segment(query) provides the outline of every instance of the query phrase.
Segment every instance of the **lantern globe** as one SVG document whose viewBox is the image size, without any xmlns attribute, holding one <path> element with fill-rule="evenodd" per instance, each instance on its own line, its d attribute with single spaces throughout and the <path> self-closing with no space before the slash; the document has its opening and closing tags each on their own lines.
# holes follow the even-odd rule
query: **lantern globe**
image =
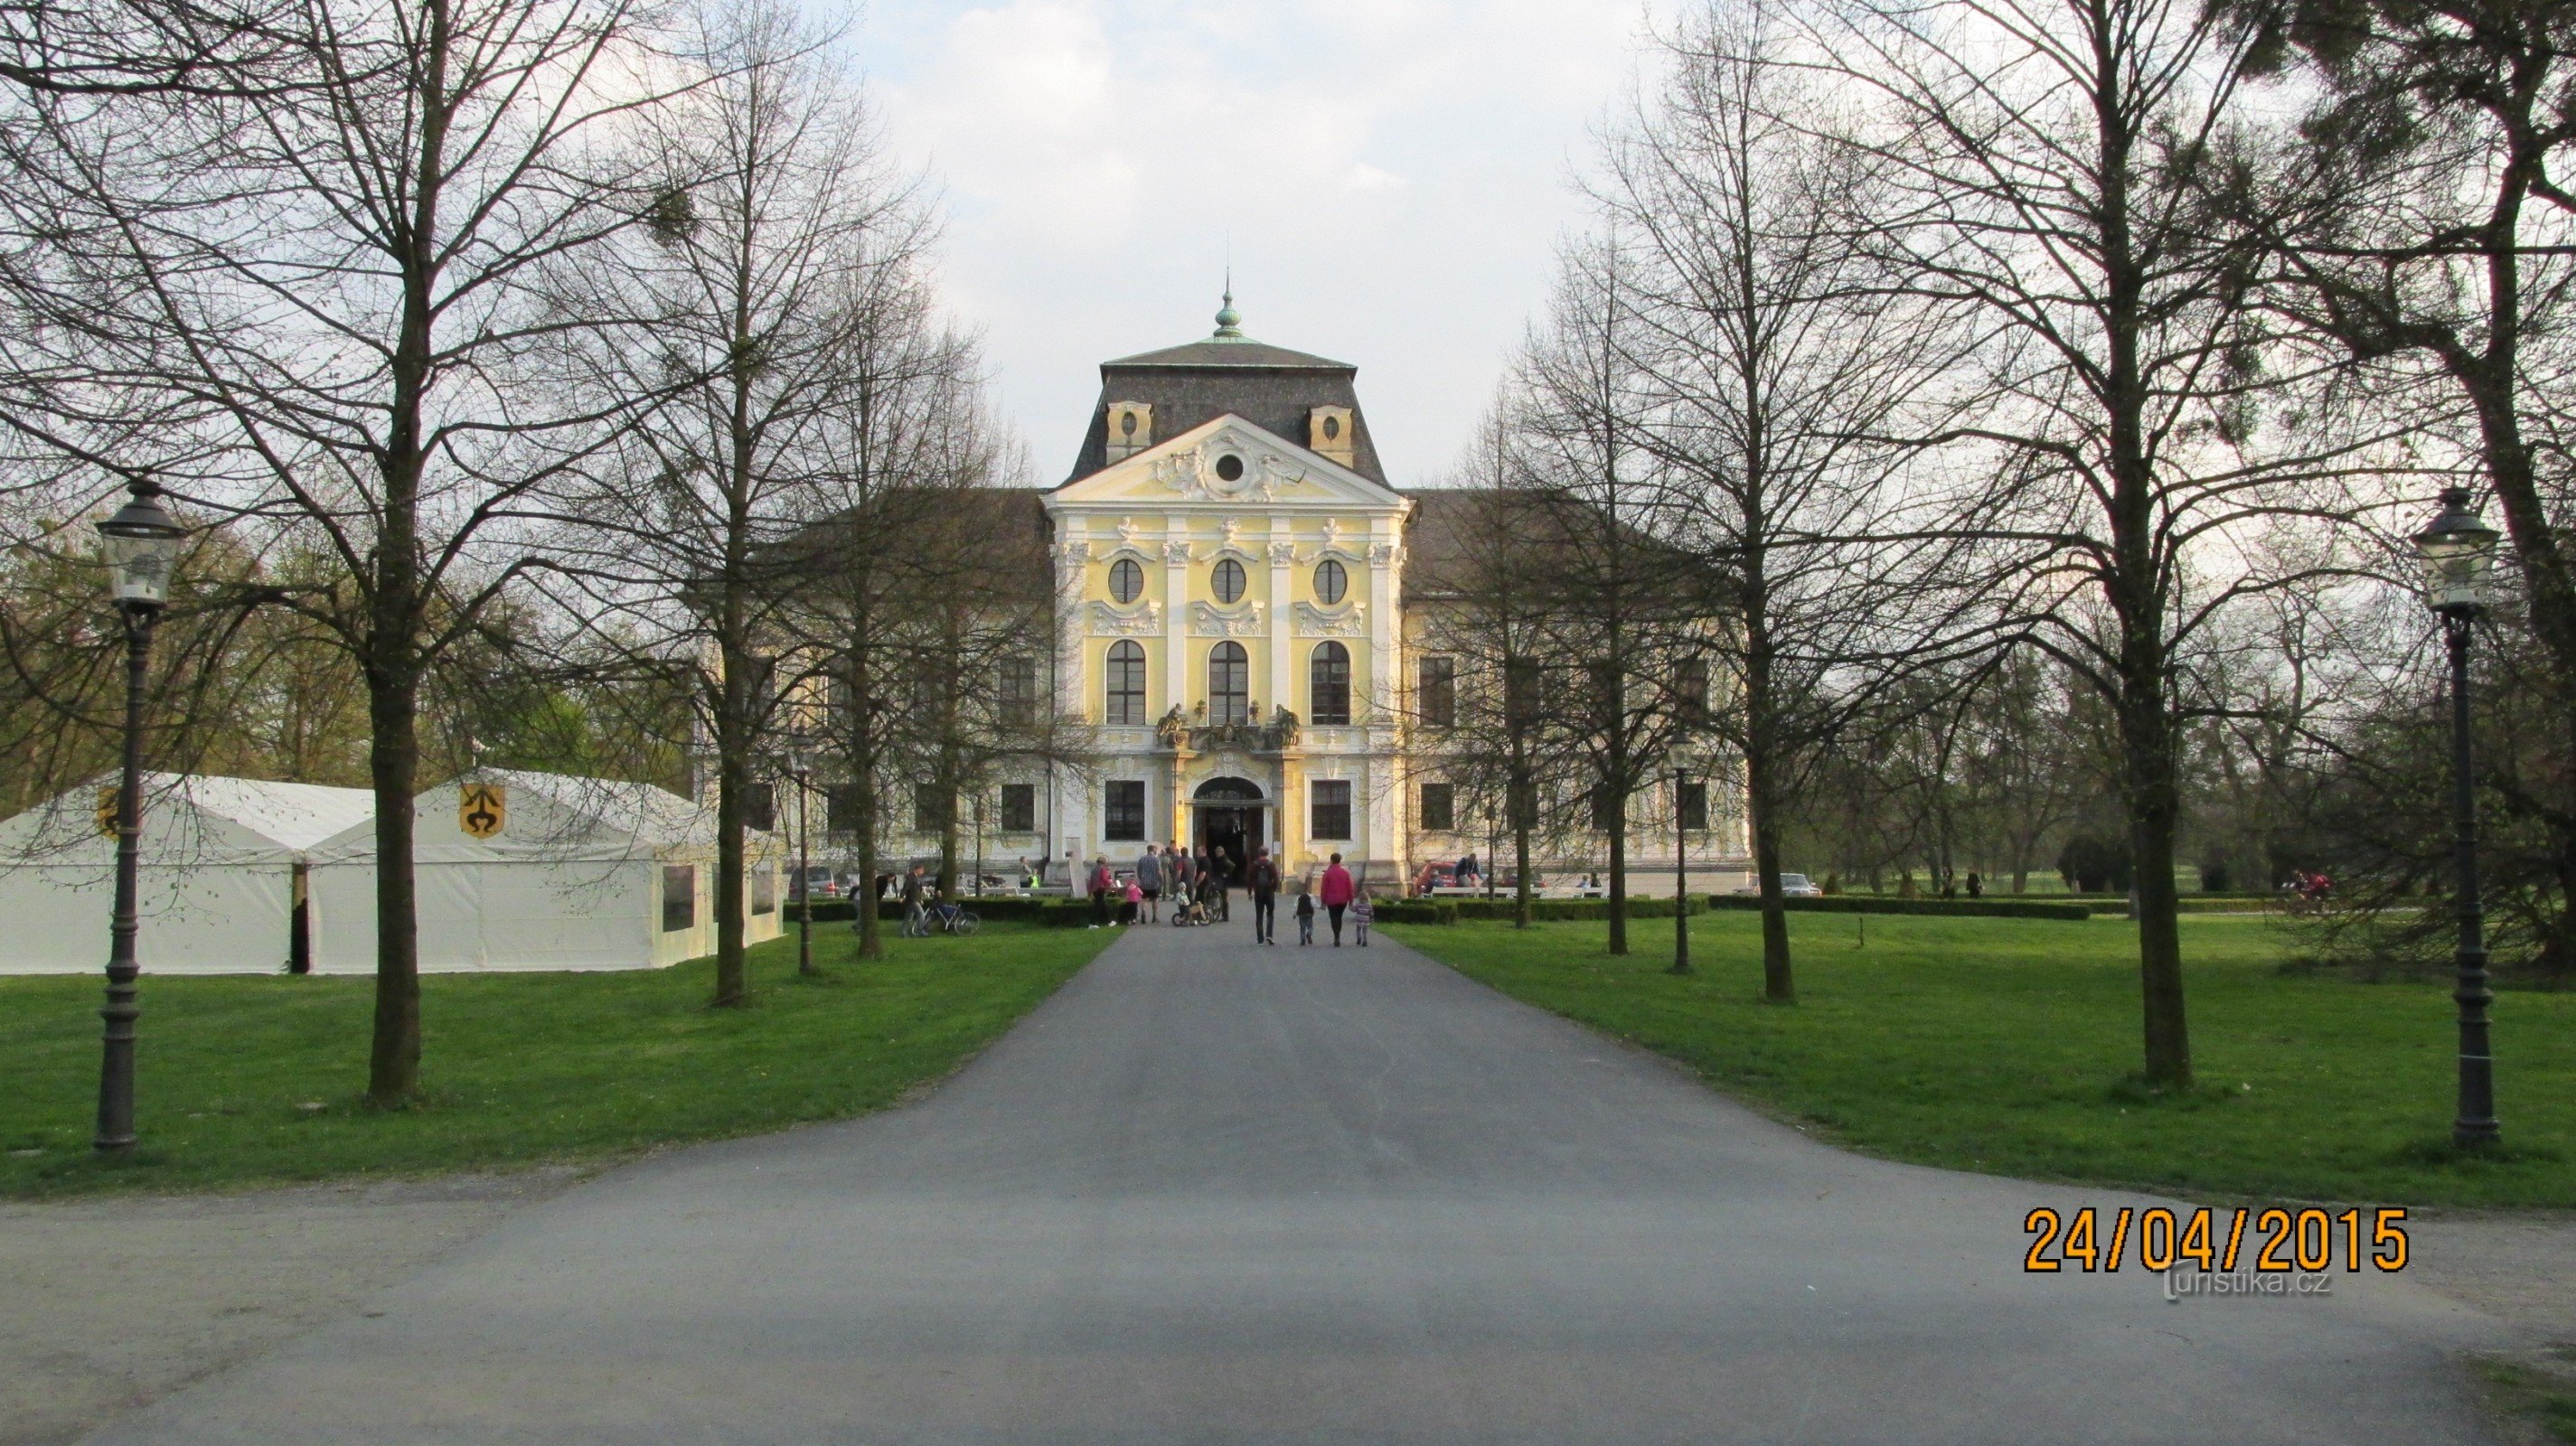
<svg viewBox="0 0 2576 1446">
<path fill-rule="evenodd" d="M 2427 605 L 2437 612 L 2472 614 L 2486 606 L 2490 578 L 2500 533 L 2484 524 L 2470 506 L 2471 494 L 2464 488 L 2445 491 L 2442 512 L 2411 540 L 2422 566 Z"/>
<path fill-rule="evenodd" d="M 112 594 L 118 605 L 154 609 L 166 602 L 174 568 L 188 532 L 159 505 L 155 491 L 139 489 L 124 506 L 98 526 L 111 577 Z"/>
</svg>

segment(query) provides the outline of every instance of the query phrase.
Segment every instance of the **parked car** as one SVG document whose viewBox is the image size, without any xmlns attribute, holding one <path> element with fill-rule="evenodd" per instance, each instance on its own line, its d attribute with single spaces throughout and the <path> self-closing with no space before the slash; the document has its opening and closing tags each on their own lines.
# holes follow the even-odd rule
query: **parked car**
<svg viewBox="0 0 2576 1446">
<path fill-rule="evenodd" d="M 1458 887 L 1455 864 L 1450 863 L 1426 863 L 1416 872 L 1409 892 L 1416 897 L 1428 896 L 1437 889 Z"/>
<path fill-rule="evenodd" d="M 1824 891 L 1804 874 L 1783 872 L 1780 876 L 1781 890 L 1784 897 L 1821 897 Z M 1731 891 L 1734 895 L 1742 897 L 1754 897 L 1759 895 L 1758 881 L 1748 874 L 1748 883 Z"/>
</svg>

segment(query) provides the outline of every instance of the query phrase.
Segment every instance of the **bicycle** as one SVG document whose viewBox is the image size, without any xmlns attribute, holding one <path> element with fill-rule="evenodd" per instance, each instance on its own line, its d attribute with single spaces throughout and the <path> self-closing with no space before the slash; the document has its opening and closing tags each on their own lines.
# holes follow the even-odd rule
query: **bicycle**
<svg viewBox="0 0 2576 1446">
<path fill-rule="evenodd" d="M 971 936 L 980 928 L 980 917 L 958 905 L 940 902 L 933 898 L 925 898 L 908 912 L 899 931 L 903 937 L 926 938 L 939 931 L 958 936 Z"/>
</svg>

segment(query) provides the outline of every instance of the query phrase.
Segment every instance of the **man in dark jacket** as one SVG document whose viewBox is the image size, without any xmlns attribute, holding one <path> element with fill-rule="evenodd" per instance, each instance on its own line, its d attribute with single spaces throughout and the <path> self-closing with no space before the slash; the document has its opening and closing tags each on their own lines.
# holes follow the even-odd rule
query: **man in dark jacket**
<svg viewBox="0 0 2576 1446">
<path fill-rule="evenodd" d="M 1252 861 L 1247 872 L 1246 882 L 1253 903 L 1256 942 L 1275 946 L 1275 919 L 1276 895 L 1280 884 L 1279 873 L 1265 845 Z"/>
</svg>

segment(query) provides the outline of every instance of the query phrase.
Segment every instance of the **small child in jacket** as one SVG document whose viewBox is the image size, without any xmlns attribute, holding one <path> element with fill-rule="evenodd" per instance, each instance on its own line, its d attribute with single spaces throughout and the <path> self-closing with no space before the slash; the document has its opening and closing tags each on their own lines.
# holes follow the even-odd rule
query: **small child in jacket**
<svg viewBox="0 0 2576 1446">
<path fill-rule="evenodd" d="M 1298 928 L 1300 946 L 1310 946 L 1313 941 L 1313 932 L 1316 909 L 1312 894 L 1304 883 L 1300 882 L 1296 887 L 1296 899 L 1294 913 Z"/>
<path fill-rule="evenodd" d="M 1350 910 L 1350 917 L 1355 927 L 1355 942 L 1358 947 L 1368 947 L 1370 926 L 1373 920 L 1373 905 L 1369 896 L 1363 892 L 1354 896 Z"/>
</svg>

